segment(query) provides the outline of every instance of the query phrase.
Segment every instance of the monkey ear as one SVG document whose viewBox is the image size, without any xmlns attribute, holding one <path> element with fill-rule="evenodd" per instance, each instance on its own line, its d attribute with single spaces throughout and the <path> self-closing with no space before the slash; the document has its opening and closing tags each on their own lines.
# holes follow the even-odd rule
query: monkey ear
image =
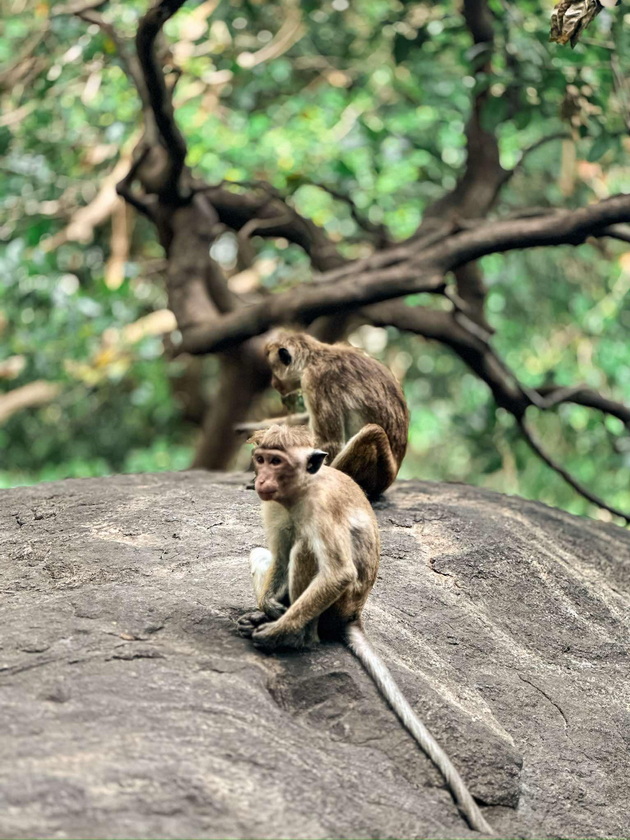
<svg viewBox="0 0 630 840">
<path fill-rule="evenodd" d="M 287 366 L 291 363 L 292 359 L 290 352 L 285 347 L 281 347 L 278 351 L 278 355 L 279 359 L 283 364 Z"/>
<path fill-rule="evenodd" d="M 328 453 L 317 449 L 312 451 L 307 460 L 306 471 L 310 474 L 316 474 L 321 467 L 325 458 L 327 457 Z"/>
</svg>

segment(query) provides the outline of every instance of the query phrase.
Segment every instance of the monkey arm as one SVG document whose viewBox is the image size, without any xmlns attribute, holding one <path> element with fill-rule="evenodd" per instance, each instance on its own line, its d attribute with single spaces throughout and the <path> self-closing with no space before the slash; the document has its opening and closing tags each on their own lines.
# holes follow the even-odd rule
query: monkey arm
<svg viewBox="0 0 630 840">
<path fill-rule="evenodd" d="M 285 612 L 289 597 L 288 576 L 288 569 L 291 550 L 294 540 L 294 531 L 289 517 L 285 509 L 276 503 L 269 503 L 263 506 L 263 515 L 270 557 L 256 587 L 256 597 L 259 609 L 266 613 L 271 619 L 277 619 Z"/>
<path fill-rule="evenodd" d="M 256 594 L 258 607 L 262 611 L 272 619 L 278 619 L 287 609 L 285 602 L 288 602 L 288 564 L 283 563 L 279 557 L 273 557 L 272 562 Z"/>
<path fill-rule="evenodd" d="M 307 588 L 289 608 L 282 618 L 276 624 L 281 625 L 283 630 L 290 632 L 295 632 L 304 628 L 308 623 L 317 618 L 338 600 L 343 593 L 357 578 L 356 570 L 351 561 L 338 570 L 325 570 L 316 575 Z"/>
<path fill-rule="evenodd" d="M 338 600 L 341 596 L 357 579 L 357 573 L 349 549 L 344 546 L 341 551 L 332 548 L 324 553 L 318 551 L 318 563 L 321 570 L 310 582 L 306 588 L 279 619 L 254 631 L 252 638 L 256 646 L 269 650 L 278 647 L 302 647 L 309 625 Z M 298 552 L 294 562 L 299 565 L 301 559 Z"/>
<path fill-rule="evenodd" d="M 257 627 L 265 623 L 279 618 L 286 611 L 288 602 L 288 563 L 282 564 L 282 553 L 274 555 L 268 549 L 259 547 L 252 550 L 250 554 L 250 566 L 252 577 L 252 581 L 258 609 L 244 614 L 239 617 L 237 624 L 240 635 L 250 638 Z"/>
</svg>

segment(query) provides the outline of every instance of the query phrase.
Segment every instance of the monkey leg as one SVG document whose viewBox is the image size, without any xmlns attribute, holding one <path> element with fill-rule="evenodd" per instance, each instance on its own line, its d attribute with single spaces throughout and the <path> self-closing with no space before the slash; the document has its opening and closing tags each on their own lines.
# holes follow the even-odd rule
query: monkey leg
<svg viewBox="0 0 630 840">
<path fill-rule="evenodd" d="M 273 563 L 273 557 L 271 553 L 268 549 L 261 547 L 255 547 L 250 553 L 250 568 L 255 596 L 258 604 L 263 598 L 267 587 L 266 582 L 267 577 Z"/>
<path fill-rule="evenodd" d="M 273 555 L 267 548 L 257 547 L 250 552 L 250 566 L 254 591 L 257 602 L 261 608 L 244 614 L 239 618 L 237 623 L 239 635 L 249 638 L 257 627 L 264 623 L 277 619 L 286 611 L 287 607 L 273 596 L 269 591 L 270 577 L 273 570 Z"/>
<path fill-rule="evenodd" d="M 342 450 L 333 461 L 331 466 L 345 473 L 355 480 L 370 499 L 375 498 L 391 485 L 397 474 L 399 466 L 392 452 L 389 440 L 386 433 L 381 426 L 374 424 L 368 424 L 349 440 Z"/>
<path fill-rule="evenodd" d="M 276 628 L 278 621 L 267 622 L 255 628 L 251 636 L 254 646 L 258 649 L 269 652 L 277 650 L 284 650 L 291 649 L 298 650 L 318 641 L 316 625 L 318 620 L 314 620 L 304 627 L 293 631 L 281 631 Z"/>
<path fill-rule="evenodd" d="M 243 614 L 238 620 L 238 632 L 245 637 L 250 637 L 255 629 L 262 624 L 279 618 L 287 609 L 287 605 L 282 602 L 281 598 L 286 599 L 286 580 L 280 564 L 274 562 L 273 554 L 267 548 L 257 547 L 250 552 L 250 567 L 254 592 L 259 609 Z"/>
<path fill-rule="evenodd" d="M 252 641 L 257 648 L 269 651 L 281 648 L 300 648 L 314 639 L 317 631 L 317 623 L 321 614 L 336 602 L 350 586 L 356 583 L 357 572 L 349 557 L 347 562 L 317 574 L 302 593 L 280 619 L 257 627 L 252 634 Z M 342 559 L 336 556 L 337 561 Z"/>
</svg>

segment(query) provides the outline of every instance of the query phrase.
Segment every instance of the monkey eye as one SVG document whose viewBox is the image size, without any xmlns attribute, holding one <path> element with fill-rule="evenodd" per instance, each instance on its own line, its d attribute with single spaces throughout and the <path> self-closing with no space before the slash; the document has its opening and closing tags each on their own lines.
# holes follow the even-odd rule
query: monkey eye
<svg viewBox="0 0 630 840">
<path fill-rule="evenodd" d="M 260 455 L 256 455 L 258 456 L 255 456 L 255 461 L 257 464 L 261 464 L 264 463 L 264 457 Z"/>
<path fill-rule="evenodd" d="M 280 457 L 279 459 L 276 455 L 275 457 L 271 458 L 270 463 L 273 465 L 278 465 L 282 463 Z"/>
<path fill-rule="evenodd" d="M 292 359 L 290 352 L 285 348 L 280 348 L 278 352 L 278 358 L 283 364 L 287 366 L 291 363 Z"/>
</svg>

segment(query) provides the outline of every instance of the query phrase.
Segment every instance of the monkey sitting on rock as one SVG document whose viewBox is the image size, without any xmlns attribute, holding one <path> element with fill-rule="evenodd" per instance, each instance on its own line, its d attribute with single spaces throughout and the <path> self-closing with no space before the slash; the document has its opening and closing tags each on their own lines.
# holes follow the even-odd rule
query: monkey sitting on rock
<svg viewBox="0 0 630 840">
<path fill-rule="evenodd" d="M 307 413 L 240 426 L 241 431 L 284 422 L 295 424 L 308 422 L 317 446 L 327 453 L 327 463 L 354 479 L 371 499 L 376 498 L 393 483 L 406 451 L 409 422 L 409 413 L 402 390 L 392 373 L 383 365 L 358 349 L 346 344 L 325 344 L 307 334 L 280 331 L 267 343 L 265 350 L 272 372 L 272 385 L 284 398 L 301 388 Z"/>
<path fill-rule="evenodd" d="M 285 648 L 298 649 L 321 638 L 342 640 L 358 658 L 398 717 L 443 775 L 460 810 L 473 828 L 488 835 L 493 833 L 451 761 L 422 723 L 402 694 L 385 665 L 370 645 L 362 628 L 361 613 L 377 576 L 380 552 L 380 538 L 375 515 L 364 493 L 347 474 L 323 465 L 327 452 L 315 447 L 310 429 L 276 425 L 253 435 L 249 442 L 254 444 L 255 488 L 261 500 L 268 548 L 256 548 L 251 552 L 250 559 L 254 589 L 259 610 L 242 616 L 238 624 L 240 634 L 251 639 L 256 648 L 268 651 Z"/>
</svg>

